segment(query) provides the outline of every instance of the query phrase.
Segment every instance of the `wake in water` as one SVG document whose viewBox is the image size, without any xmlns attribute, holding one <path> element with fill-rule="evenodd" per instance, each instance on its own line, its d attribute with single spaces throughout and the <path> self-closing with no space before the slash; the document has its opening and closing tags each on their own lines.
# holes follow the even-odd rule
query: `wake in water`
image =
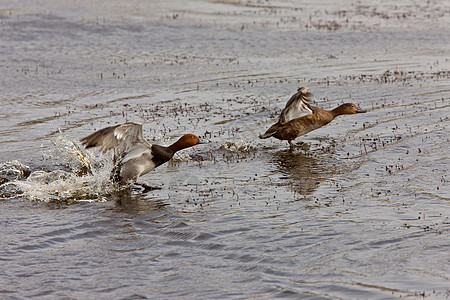
<svg viewBox="0 0 450 300">
<path fill-rule="evenodd" d="M 64 167 L 52 171 L 40 170 L 32 171 L 30 167 L 16 160 L 0 164 L 0 199 L 6 199 L 21 198 L 41 202 L 56 202 L 69 203 L 87 201 L 91 202 L 98 201 L 106 201 L 110 195 L 120 190 L 128 188 L 128 186 L 120 186 L 111 181 L 111 172 L 114 166 L 111 152 L 94 156 L 97 151 L 89 152 L 67 137 L 61 134 L 57 139 L 53 141 L 55 151 L 50 152 L 51 159 Z M 197 153 L 193 158 L 187 153 L 178 153 L 173 157 L 172 161 L 186 161 L 195 160 L 200 161 L 216 159 L 216 155 L 221 154 L 223 160 L 229 161 L 243 159 L 256 154 L 256 149 L 247 143 L 239 142 L 226 142 L 220 146 L 217 153 L 210 151 L 203 155 Z M 144 184 L 137 184 L 136 188 L 143 188 L 144 193 L 157 188 L 148 186 Z"/>
<path fill-rule="evenodd" d="M 66 171 L 61 169 L 50 171 L 46 171 L 42 170 L 32 171 L 30 167 L 18 161 L 10 161 L 0 164 L 0 199 L 16 198 L 20 197 L 34 201 L 45 202 L 64 202 L 68 203 L 84 201 L 105 201 L 105 197 L 118 189 L 110 179 L 110 174 L 113 167 L 110 157 L 104 155 L 100 158 L 94 160 L 100 162 L 95 165 L 91 164 L 91 158 L 89 154 L 81 149 L 75 142 L 64 136 L 60 135 L 53 143 L 58 151 L 58 161 L 63 161 L 68 167 Z"/>
</svg>

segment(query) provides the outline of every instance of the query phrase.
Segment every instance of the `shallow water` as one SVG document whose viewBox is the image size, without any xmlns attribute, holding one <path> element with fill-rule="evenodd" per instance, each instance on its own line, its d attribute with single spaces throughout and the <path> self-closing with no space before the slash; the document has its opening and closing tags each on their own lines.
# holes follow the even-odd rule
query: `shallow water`
<svg viewBox="0 0 450 300">
<path fill-rule="evenodd" d="M 120 1 L 96 2 L 45 0 L 36 5 L 18 1 L 3 2 L 0 7 L 0 164 L 15 160 L 29 167 L 22 175 L 3 165 L 1 175 L 13 181 L 1 185 L 1 298 L 74 298 L 87 299 L 184 298 L 306 298 L 325 299 L 448 298 L 450 291 L 449 187 L 450 39 L 450 5 L 443 1 L 429 1 L 423 4 L 407 1 L 322 3 L 206 1 L 133 3 Z M 160 189 L 145 193 L 139 190 L 117 191 L 109 184 L 108 159 L 95 151 L 83 152 L 92 164 L 93 175 L 79 176 L 78 140 L 102 127 L 127 121 L 144 123 L 144 134 L 152 141 L 167 145 L 183 133 L 192 132 L 211 142 L 183 151 L 172 161 L 139 179 Z M 308 86 L 318 107 L 331 108 L 349 100 L 368 110 L 366 114 L 339 117 L 329 125 L 298 139 L 306 144 L 290 154 L 286 142 L 258 139 L 258 135 L 270 126 L 286 102 L 301 84 Z"/>
</svg>

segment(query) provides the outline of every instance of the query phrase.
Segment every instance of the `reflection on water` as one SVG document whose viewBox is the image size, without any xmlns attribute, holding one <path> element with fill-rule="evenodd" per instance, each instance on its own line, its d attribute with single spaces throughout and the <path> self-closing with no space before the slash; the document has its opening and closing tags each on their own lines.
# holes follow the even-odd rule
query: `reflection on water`
<svg viewBox="0 0 450 300">
<path fill-rule="evenodd" d="M 113 210 L 118 212 L 125 213 L 132 215 L 142 215 L 163 210 L 170 204 L 168 203 L 155 197 L 155 198 L 152 197 L 151 192 L 143 193 L 132 187 L 117 191 L 110 195 L 109 200 L 113 202 L 114 204 Z"/>
<path fill-rule="evenodd" d="M 287 179 L 299 195 L 308 195 L 313 194 L 322 182 L 334 175 L 333 169 L 330 165 L 329 157 L 324 156 L 318 157 L 313 156 L 313 152 L 296 151 L 292 152 L 288 150 L 274 152 L 273 157 L 273 162 L 277 167 L 276 172 L 286 175 L 280 179 Z"/>
</svg>

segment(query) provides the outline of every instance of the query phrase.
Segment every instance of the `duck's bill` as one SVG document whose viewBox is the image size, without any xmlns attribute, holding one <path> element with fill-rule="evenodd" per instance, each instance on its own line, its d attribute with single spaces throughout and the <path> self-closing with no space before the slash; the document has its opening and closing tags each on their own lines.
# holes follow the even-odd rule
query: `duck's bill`
<svg viewBox="0 0 450 300">
<path fill-rule="evenodd" d="M 198 143 L 199 144 L 206 144 L 210 142 L 211 141 L 206 140 L 202 140 L 200 139 Z"/>
<path fill-rule="evenodd" d="M 367 111 L 363 109 L 362 110 L 359 106 L 356 111 L 356 113 L 366 113 Z"/>
</svg>

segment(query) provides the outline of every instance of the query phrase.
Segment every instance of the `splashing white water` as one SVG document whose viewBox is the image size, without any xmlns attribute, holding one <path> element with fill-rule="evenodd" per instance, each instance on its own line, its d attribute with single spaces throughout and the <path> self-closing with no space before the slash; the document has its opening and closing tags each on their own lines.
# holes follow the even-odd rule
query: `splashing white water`
<svg viewBox="0 0 450 300">
<path fill-rule="evenodd" d="M 53 143 L 60 153 L 59 157 L 63 160 L 68 163 L 74 173 L 81 175 L 88 174 L 93 175 L 90 161 L 90 157 L 87 153 L 83 152 L 82 148 L 73 141 L 61 133 Z"/>
<path fill-rule="evenodd" d="M 29 167 L 25 166 L 19 162 L 8 162 L 1 165 L 3 168 L 3 173 L 12 174 L 18 174 L 14 178 L 6 179 L 4 184 L 0 185 L 0 198 L 8 198 L 19 197 L 28 199 L 33 201 L 52 202 L 58 201 L 63 202 L 98 201 L 105 201 L 105 196 L 117 190 L 110 179 L 110 174 L 113 166 L 112 161 L 108 155 L 102 156 L 95 165 L 91 164 L 92 155 L 85 152 L 74 142 L 67 137 L 60 135 L 53 143 L 59 152 L 58 161 L 67 164 L 71 171 L 60 170 L 48 171 L 44 171 L 40 170 L 32 172 L 24 181 L 23 170 L 29 170 Z"/>
<path fill-rule="evenodd" d="M 223 150 L 234 152 L 248 152 L 255 151 L 255 148 L 250 144 L 241 140 L 237 140 L 233 142 L 226 142 L 220 146 L 220 149 Z"/>
</svg>

